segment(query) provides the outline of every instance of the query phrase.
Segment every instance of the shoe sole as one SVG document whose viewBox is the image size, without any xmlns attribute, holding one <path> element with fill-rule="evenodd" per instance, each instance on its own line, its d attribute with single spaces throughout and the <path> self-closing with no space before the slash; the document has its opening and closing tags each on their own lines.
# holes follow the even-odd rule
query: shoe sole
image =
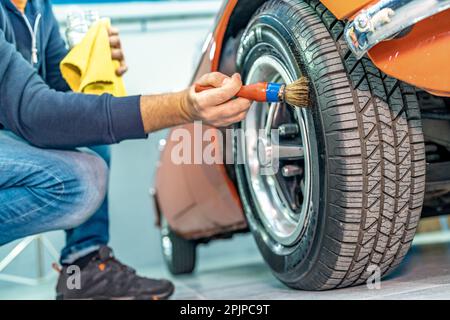
<svg viewBox="0 0 450 320">
<path fill-rule="evenodd" d="M 102 297 L 104 296 L 85 298 L 66 298 L 65 299 L 63 295 L 58 295 L 56 296 L 56 300 L 151 300 L 155 301 L 160 300 L 167 300 L 174 292 L 174 288 L 171 288 L 171 290 L 165 293 L 157 294 L 159 295 L 154 295 L 135 297 Z"/>
</svg>

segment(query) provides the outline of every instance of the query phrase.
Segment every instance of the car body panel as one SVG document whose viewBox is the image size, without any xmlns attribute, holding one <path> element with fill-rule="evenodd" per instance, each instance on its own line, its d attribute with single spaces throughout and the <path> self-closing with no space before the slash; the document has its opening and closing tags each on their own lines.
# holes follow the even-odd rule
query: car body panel
<svg viewBox="0 0 450 320">
<path fill-rule="evenodd" d="M 163 214 L 174 232 L 188 239 L 196 239 L 210 237 L 219 234 L 242 230 L 247 228 L 240 200 L 236 189 L 225 170 L 224 165 L 200 163 L 196 164 L 177 164 L 172 161 L 174 147 L 181 142 L 172 134 L 178 129 L 186 129 L 192 139 L 188 142 L 192 148 L 191 155 L 195 152 L 193 148 L 196 137 L 201 136 L 208 130 L 216 137 L 213 141 L 217 141 L 220 133 L 217 129 L 206 126 L 197 126 L 201 130 L 197 133 L 194 124 L 188 124 L 174 129 L 170 132 L 157 169 L 155 197 L 158 205 L 159 214 Z"/>
<path fill-rule="evenodd" d="M 342 1 L 330 0 L 320 0 L 333 14 L 337 18 L 341 20 L 350 18 L 358 11 L 371 4 L 378 0 L 346 0 Z"/>
<path fill-rule="evenodd" d="M 441 96 L 450 96 L 450 62 L 449 58 L 450 54 L 450 10 L 446 10 L 419 22 L 415 25 L 409 33 L 399 39 L 394 39 L 387 41 L 381 42 L 369 51 L 369 56 L 376 66 L 386 74 L 423 89 L 433 94 Z"/>
</svg>

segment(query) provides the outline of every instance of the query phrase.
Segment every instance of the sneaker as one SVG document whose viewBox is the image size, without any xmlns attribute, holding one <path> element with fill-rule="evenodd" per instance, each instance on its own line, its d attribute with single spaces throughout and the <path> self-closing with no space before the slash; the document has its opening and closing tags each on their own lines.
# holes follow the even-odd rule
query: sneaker
<svg viewBox="0 0 450 320">
<path fill-rule="evenodd" d="M 135 270 L 123 264 L 114 257 L 112 249 L 106 246 L 102 246 L 89 260 L 86 264 L 79 269 L 79 275 L 76 274 L 76 269 L 69 265 L 61 268 L 56 290 L 57 293 L 56 300 L 81 299 L 130 300 L 157 300 L 170 298 L 174 291 L 174 286 L 169 280 L 158 280 L 141 277 L 136 274 Z"/>
</svg>

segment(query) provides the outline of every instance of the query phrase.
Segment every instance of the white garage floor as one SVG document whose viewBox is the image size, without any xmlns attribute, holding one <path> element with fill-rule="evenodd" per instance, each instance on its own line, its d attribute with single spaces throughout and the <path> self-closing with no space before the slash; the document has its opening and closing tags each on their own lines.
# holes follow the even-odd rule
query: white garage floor
<svg viewBox="0 0 450 320">
<path fill-rule="evenodd" d="M 293 299 L 298 300 L 317 299 L 450 299 L 450 234 L 440 233 L 426 239 L 419 239 L 420 244 L 415 244 L 402 265 L 392 276 L 382 281 L 380 289 L 369 289 L 365 286 L 321 292 L 298 291 L 287 288 L 275 279 L 259 256 L 257 252 L 252 255 L 225 256 L 221 259 L 210 260 L 206 262 L 200 261 L 200 269 L 194 275 L 172 278 L 176 285 L 176 292 L 173 299 Z M 31 287 L 20 285 L 0 287 L 0 298 L 5 299 L 53 299 L 55 277 L 40 285 Z M 140 274 L 156 277 L 169 277 L 164 268 L 155 268 L 138 270 Z"/>
<path fill-rule="evenodd" d="M 321 292 L 296 291 L 286 287 L 273 277 L 269 270 L 259 258 L 247 259 L 235 264 L 222 268 L 211 268 L 193 276 L 177 279 L 178 289 L 175 298 L 180 299 L 291 299 L 299 300 L 308 299 L 440 299 L 450 299 L 450 242 L 446 241 L 438 242 L 438 238 L 428 237 L 428 239 L 419 239 L 422 244 L 414 245 L 404 262 L 394 274 L 381 282 L 381 289 L 369 289 L 365 286 Z M 434 243 L 428 243 L 430 239 Z M 442 234 L 435 236 L 442 237 Z"/>
</svg>

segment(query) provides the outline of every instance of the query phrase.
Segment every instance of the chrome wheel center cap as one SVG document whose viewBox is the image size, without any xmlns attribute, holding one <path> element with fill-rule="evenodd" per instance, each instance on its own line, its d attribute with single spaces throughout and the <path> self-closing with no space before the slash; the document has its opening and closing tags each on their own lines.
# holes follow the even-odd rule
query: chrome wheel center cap
<svg viewBox="0 0 450 320">
<path fill-rule="evenodd" d="M 270 167 L 272 163 L 273 157 L 273 150 L 269 143 L 267 138 L 259 138 L 258 140 L 257 147 L 257 151 L 258 161 L 261 167 Z"/>
</svg>

